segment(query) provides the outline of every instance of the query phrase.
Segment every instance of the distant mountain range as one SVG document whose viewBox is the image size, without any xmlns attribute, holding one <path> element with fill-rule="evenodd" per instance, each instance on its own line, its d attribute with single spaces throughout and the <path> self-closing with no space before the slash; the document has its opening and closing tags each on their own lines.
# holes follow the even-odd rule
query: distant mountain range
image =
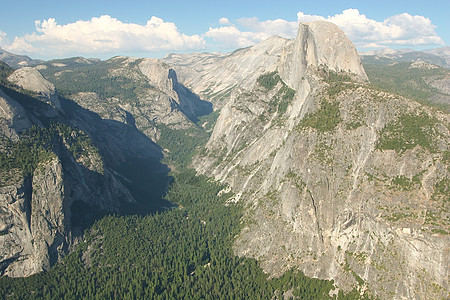
<svg viewBox="0 0 450 300">
<path fill-rule="evenodd" d="M 421 51 L 417 51 L 410 49 L 401 49 L 397 50 L 391 49 L 386 49 L 363 52 L 358 53 L 362 56 L 363 62 L 381 62 L 385 63 L 400 62 L 411 62 L 420 59 L 428 63 L 438 65 L 445 68 L 450 68 L 450 47 L 441 47 L 443 48 L 430 49 Z"/>
<path fill-rule="evenodd" d="M 27 56 L 23 55 L 19 55 L 11 53 L 0 48 L 0 61 L 2 61 L 9 65 L 11 67 L 15 69 L 28 66 L 36 65 L 44 61 L 40 60 L 34 60 Z"/>
</svg>

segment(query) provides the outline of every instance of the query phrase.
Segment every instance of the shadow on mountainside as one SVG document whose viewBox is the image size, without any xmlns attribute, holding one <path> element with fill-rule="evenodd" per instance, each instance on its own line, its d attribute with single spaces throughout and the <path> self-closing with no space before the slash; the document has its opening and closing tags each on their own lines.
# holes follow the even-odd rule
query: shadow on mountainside
<svg viewBox="0 0 450 300">
<path fill-rule="evenodd" d="M 120 206 L 118 210 L 118 214 L 134 214 L 143 215 L 163 210 L 174 205 L 163 198 L 171 178 L 168 174 L 170 169 L 160 162 L 164 156 L 161 148 L 134 126 L 113 120 L 103 119 L 95 113 L 86 109 L 69 99 L 61 98 L 61 104 L 71 124 L 85 131 L 92 139 L 94 143 L 99 149 L 105 164 L 128 190 L 136 201 L 132 203 L 119 199 Z M 73 209 L 74 215 L 87 219 L 83 227 L 88 227 L 98 218 L 108 213 L 100 208 L 97 215 L 91 213 L 92 207 L 83 207 L 81 202 L 74 202 Z"/>
<path fill-rule="evenodd" d="M 143 215 L 163 210 L 174 205 L 164 198 L 170 179 L 168 167 L 160 162 L 164 156 L 161 148 L 136 128 L 131 121 L 131 125 L 112 120 L 103 119 L 97 114 L 82 107 L 70 99 L 59 97 L 62 112 L 29 94 L 18 92 L 11 88 L 1 85 L 2 90 L 24 107 L 27 115 L 33 123 L 47 127 L 52 123 L 63 123 L 82 130 L 92 139 L 93 143 L 98 149 L 106 171 L 102 174 L 91 170 L 75 160 L 73 156 L 62 143 L 52 150 L 61 160 L 64 182 L 64 197 L 70 198 L 70 217 L 71 231 L 75 236 L 81 233 L 99 218 L 111 213 Z M 136 200 L 130 203 L 130 199 Z"/>
</svg>

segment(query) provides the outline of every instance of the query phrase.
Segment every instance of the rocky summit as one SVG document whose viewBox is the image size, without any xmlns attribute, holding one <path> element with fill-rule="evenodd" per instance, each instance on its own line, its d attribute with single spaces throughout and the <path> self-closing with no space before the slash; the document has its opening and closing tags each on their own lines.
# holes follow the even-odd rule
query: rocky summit
<svg viewBox="0 0 450 300">
<path fill-rule="evenodd" d="M 211 177 L 226 187 L 218 195 L 233 194 L 226 204 L 239 203 L 243 209 L 240 231 L 234 238 L 233 251 L 236 256 L 256 259 L 271 278 L 279 277 L 289 270 L 301 270 L 306 276 L 331 280 L 338 290 L 383 299 L 436 299 L 448 297 L 449 233 L 450 118 L 445 108 L 421 103 L 383 88 L 370 82 L 355 47 L 338 27 L 327 22 L 300 23 L 297 38 L 290 40 L 274 36 L 256 45 L 226 54 L 208 53 L 170 54 L 162 59 L 115 57 L 106 61 L 86 60 L 80 58 L 43 62 L 16 70 L 3 68 L 7 84 L 0 85 L 0 146 L 2 158 L 0 183 L 0 274 L 12 277 L 27 276 L 50 268 L 83 239 L 82 231 L 103 215 L 113 212 L 153 212 L 171 203 L 162 200 L 169 182 L 168 169 L 160 160 L 172 153 L 165 145 L 190 146 L 195 153 L 190 165 L 200 175 Z M 438 90 L 440 95 L 422 94 L 429 98 L 438 97 L 443 104 L 448 96 L 448 71 L 427 62 L 416 61 L 405 66 L 405 70 L 420 73 L 429 93 Z M 192 142 L 197 135 L 206 137 L 203 146 Z M 211 264 L 202 261 L 202 269 L 209 270 Z M 183 141 L 173 132 L 187 134 Z M 142 202 L 150 194 L 153 202 Z M 204 121 L 206 115 L 219 117 Z M 182 219 L 189 220 L 187 212 Z"/>
</svg>

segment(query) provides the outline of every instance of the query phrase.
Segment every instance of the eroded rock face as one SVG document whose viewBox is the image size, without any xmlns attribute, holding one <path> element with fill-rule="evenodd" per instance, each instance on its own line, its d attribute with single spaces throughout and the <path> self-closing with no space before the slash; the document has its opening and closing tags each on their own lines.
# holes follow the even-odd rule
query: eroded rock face
<svg viewBox="0 0 450 300">
<path fill-rule="evenodd" d="M 277 66 L 281 78 L 275 86 L 267 88 L 256 83 L 251 89 L 235 90 L 221 112 L 205 152 L 197 157 L 193 164 L 199 173 L 209 175 L 229 185 L 237 196 L 229 201 L 240 201 L 245 205 L 244 228 L 234 244 L 235 253 L 260 260 L 264 269 L 275 276 L 292 267 L 300 268 L 306 275 L 327 279 L 334 279 L 339 289 L 348 290 L 357 287 L 381 298 L 415 298 L 420 299 L 446 297 L 448 290 L 448 270 L 449 256 L 445 245 L 449 244 L 448 201 L 438 188 L 449 182 L 448 163 L 449 117 L 410 100 L 374 90 L 365 84 L 366 77 L 353 46 L 345 39 L 338 38 L 342 33 L 331 25 L 319 22 L 300 26 L 298 38 L 287 45 Z M 408 130 L 424 133 L 424 139 L 403 140 L 400 133 L 398 144 L 384 144 L 397 134 Z M 347 79 L 334 81 L 321 72 L 322 67 L 344 73 Z M 289 93 L 285 86 L 293 88 L 296 94 Z"/>
<path fill-rule="evenodd" d="M 136 194 L 134 172 L 129 162 L 131 160 L 150 165 L 153 170 L 140 170 L 139 176 L 146 177 L 153 172 L 163 179 L 159 182 L 163 187 L 154 187 L 146 196 L 148 201 L 159 201 L 159 194 L 164 187 L 164 179 L 168 169 L 159 163 L 162 157 L 160 148 L 146 136 L 137 130 L 133 123 L 119 122 L 104 118 L 63 98 L 66 111 L 62 112 L 39 97 L 33 98 L 5 88 L 10 97 L 0 88 L 0 149 L 3 153 L 14 150 L 18 144 L 22 152 L 10 166 L 1 165 L 0 182 L 0 275 L 15 277 L 27 276 L 48 269 L 77 244 L 85 227 L 106 212 L 115 212 L 137 206 L 139 198 Z M 41 135 L 52 135 L 44 140 L 52 146 L 32 145 L 29 153 L 23 147 L 22 141 L 28 141 L 28 136 L 37 131 Z M 42 157 L 35 151 L 44 151 Z M 32 143 L 38 143 L 40 139 L 33 139 Z M 86 97 L 95 97 L 87 93 Z M 24 161 L 19 159 L 26 157 Z"/>
<path fill-rule="evenodd" d="M 279 66 L 279 73 L 284 82 L 293 88 L 297 90 L 302 83 L 302 79 L 305 75 L 308 68 L 314 68 L 323 67 L 336 72 L 345 72 L 348 74 L 353 74 L 355 79 L 362 81 L 368 81 L 368 79 L 355 48 L 342 31 L 335 25 L 331 23 L 323 21 L 316 21 L 314 22 L 300 24 L 299 30 L 296 39 L 284 48 Z"/>
<path fill-rule="evenodd" d="M 0 131 L 3 136 L 12 140 L 18 140 L 18 133 L 23 130 L 30 127 L 32 123 L 27 116 L 23 107 L 16 101 L 7 95 L 0 89 Z"/>
<path fill-rule="evenodd" d="M 40 97 L 42 99 L 52 105 L 56 108 L 61 111 L 61 106 L 59 98 L 56 93 L 55 86 L 44 78 L 39 72 L 36 68 L 28 67 L 23 67 L 13 72 L 8 78 L 9 81 L 27 90 L 37 93 Z"/>
<path fill-rule="evenodd" d="M 165 57 L 162 61 L 172 66 L 179 75 L 181 82 L 187 87 L 203 98 L 207 99 L 212 102 L 217 109 L 221 108 L 229 99 L 233 89 L 238 88 L 249 89 L 254 85 L 257 79 L 261 74 L 274 71 L 279 60 L 283 49 L 290 41 L 280 37 L 274 36 L 252 47 L 237 50 L 229 54 L 220 54 L 198 53 L 182 55 L 172 54 Z"/>
<path fill-rule="evenodd" d="M 23 178 L 14 184 L 1 188 L 0 201 L 1 214 L 0 219 L 0 227 L 4 228 L 0 237 L 1 243 L 1 274 L 13 277 L 25 276 L 49 269 L 52 264 L 57 261 L 60 256 L 64 254 L 70 239 L 68 227 L 70 226 L 67 221 L 70 217 L 69 209 L 70 205 L 70 197 L 65 196 L 64 177 L 61 162 L 55 157 L 49 161 L 41 164 L 35 171 L 32 177 Z"/>
</svg>

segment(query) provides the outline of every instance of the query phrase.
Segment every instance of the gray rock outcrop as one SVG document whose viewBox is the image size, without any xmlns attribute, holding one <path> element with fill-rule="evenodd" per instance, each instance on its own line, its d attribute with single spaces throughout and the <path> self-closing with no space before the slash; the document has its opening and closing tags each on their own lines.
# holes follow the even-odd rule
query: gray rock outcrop
<svg viewBox="0 0 450 300">
<path fill-rule="evenodd" d="M 66 216 L 70 219 L 68 198 L 65 194 L 62 166 L 59 158 L 55 157 L 49 161 L 41 164 L 31 178 L 25 178 L 14 184 L 1 188 L 0 199 L 0 206 L 2 213 L 0 220 L 0 227 L 4 228 L 3 233 L 0 237 L 1 245 L 1 269 L 2 275 L 16 277 L 33 274 L 47 269 L 64 254 L 70 238 Z"/>
<path fill-rule="evenodd" d="M 9 81 L 21 87 L 26 90 L 36 93 L 39 98 L 50 104 L 56 108 L 60 111 L 62 110 L 59 98 L 56 93 L 55 86 L 44 78 L 39 71 L 35 68 L 27 67 L 23 67 L 13 72 L 8 78 Z"/>
<path fill-rule="evenodd" d="M 7 95 L 0 88 L 0 133 L 7 138 L 13 140 L 18 140 L 18 133 L 23 130 L 30 127 L 32 124 L 27 115 L 23 107 L 16 101 Z"/>
<path fill-rule="evenodd" d="M 321 22 L 301 24 L 297 40 L 288 42 L 273 70 L 277 70 L 280 79 L 276 79 L 276 73 L 271 76 L 276 85 L 272 87 L 263 86 L 256 82 L 251 88 L 235 89 L 222 109 L 204 153 L 197 156 L 193 164 L 197 171 L 229 185 L 236 195 L 231 201 L 241 201 L 245 207 L 244 226 L 234 245 L 235 253 L 260 260 L 264 269 L 275 277 L 292 267 L 300 268 L 306 275 L 326 279 L 334 279 L 338 287 L 346 291 L 356 288 L 382 298 L 430 299 L 448 296 L 448 267 L 449 259 L 447 246 L 449 242 L 448 201 L 438 188 L 449 179 L 448 164 L 449 116 L 404 98 L 372 89 L 365 83 L 367 79 L 354 47 L 334 25 Z M 418 143 L 401 150 L 403 130 L 425 133 L 430 139 L 430 144 L 416 137 L 403 143 Z M 381 145 L 398 134 L 399 144 Z M 337 77 L 329 77 L 332 70 Z M 287 87 L 293 88 L 294 94 Z"/>
<path fill-rule="evenodd" d="M 297 37 L 288 45 L 283 50 L 282 56 L 279 65 L 279 73 L 284 82 L 293 88 L 297 90 L 302 83 L 302 79 L 305 75 L 308 68 L 313 68 L 324 67 L 337 73 L 344 72 L 355 76 L 355 79 L 362 81 L 368 81 L 355 47 L 340 29 L 335 25 L 331 23 L 323 21 L 316 21 L 316 22 L 300 24 Z"/>
</svg>

